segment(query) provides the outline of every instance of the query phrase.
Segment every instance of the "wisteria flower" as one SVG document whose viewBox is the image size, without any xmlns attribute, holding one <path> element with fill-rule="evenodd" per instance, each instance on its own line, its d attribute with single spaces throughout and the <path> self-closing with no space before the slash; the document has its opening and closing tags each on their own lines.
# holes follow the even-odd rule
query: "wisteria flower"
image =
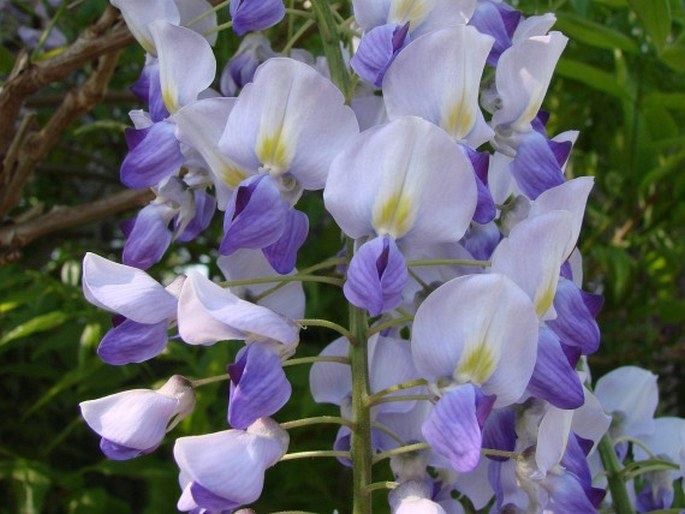
<svg viewBox="0 0 685 514">
<path fill-rule="evenodd" d="M 100 448 L 107 457 L 114 460 L 127 460 L 153 451 L 158 447 L 166 433 L 193 410 L 195 399 L 194 391 L 188 380 L 175 374 L 158 390 L 142 389 L 129 390 L 101 398 L 80 403 L 81 413 L 89 427 L 101 436 Z"/>
<path fill-rule="evenodd" d="M 277 462 L 287 451 L 289 441 L 288 434 L 269 418 L 261 418 L 244 430 L 233 429 L 204 435 L 178 438 L 174 447 L 174 457 L 180 469 L 183 492 L 178 502 L 178 509 L 185 512 L 201 508 L 212 512 L 232 511 L 240 506 L 252 503 L 258 499 L 262 490 L 265 470 Z"/>
</svg>

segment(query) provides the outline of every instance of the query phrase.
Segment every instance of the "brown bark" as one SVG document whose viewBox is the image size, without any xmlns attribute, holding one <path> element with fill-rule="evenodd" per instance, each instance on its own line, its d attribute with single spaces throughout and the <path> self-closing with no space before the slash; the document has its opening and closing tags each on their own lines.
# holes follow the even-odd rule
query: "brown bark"
<svg viewBox="0 0 685 514">
<path fill-rule="evenodd" d="M 21 249 L 31 242 L 40 237 L 70 228 L 82 225 L 104 217 L 110 216 L 126 210 L 141 206 L 145 204 L 154 198 L 154 193 L 150 190 L 126 190 L 107 198 L 95 201 L 91 203 L 74 207 L 55 207 L 50 212 L 28 221 L 17 224 L 11 224 L 0 227 L 0 266 L 15 261 L 21 257 Z"/>
</svg>

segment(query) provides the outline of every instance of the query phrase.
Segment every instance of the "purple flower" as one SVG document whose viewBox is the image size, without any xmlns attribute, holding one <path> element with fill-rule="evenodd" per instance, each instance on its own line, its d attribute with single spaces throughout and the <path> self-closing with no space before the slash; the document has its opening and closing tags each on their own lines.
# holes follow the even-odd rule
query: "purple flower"
<svg viewBox="0 0 685 514">
<path fill-rule="evenodd" d="M 265 470 L 275 464 L 287 451 L 289 440 L 288 434 L 275 422 L 268 418 L 261 418 L 245 430 L 237 430 L 233 429 L 204 435 L 178 438 L 174 447 L 174 456 L 179 467 L 183 492 L 177 506 L 180 511 L 192 511 L 199 508 L 215 511 L 232 511 L 242 505 L 249 504 L 259 499 L 263 486 Z"/>
<path fill-rule="evenodd" d="M 87 253 L 83 261 L 83 290 L 85 298 L 92 304 L 118 315 L 119 322 L 104 337 L 97 352 L 106 363 L 120 365 L 148 360 L 161 352 L 167 344 L 167 329 L 170 321 L 176 318 L 178 300 L 176 296 L 182 277 L 165 288 L 146 273 L 134 267 L 115 263 L 95 254 Z"/>
<path fill-rule="evenodd" d="M 376 27 L 364 35 L 356 52 L 350 62 L 353 69 L 364 79 L 378 87 L 381 87 L 385 73 L 388 68 L 398 54 L 409 42 L 408 32 L 409 24 L 399 25 L 391 23 Z"/>
<path fill-rule="evenodd" d="M 263 30 L 275 25 L 282 20 L 285 15 L 285 6 L 282 0 L 233 0 L 230 5 L 230 12 L 233 22 L 233 30 L 240 36 L 244 35 L 246 32 Z"/>
<path fill-rule="evenodd" d="M 160 444 L 166 432 L 192 411 L 195 403 L 195 396 L 191 385 L 186 379 L 178 375 L 174 375 L 158 390 L 140 389 L 125 391 L 98 399 L 80 402 L 82 416 L 91 429 L 101 436 L 100 448 L 107 457 L 114 460 L 127 460 L 154 451 Z"/>
<path fill-rule="evenodd" d="M 254 343 L 246 346 L 238 353 L 235 363 L 228 366 L 227 370 L 231 378 L 229 398 L 228 421 L 233 428 L 245 429 L 259 418 L 273 415 L 284 406 L 290 397 L 292 390 L 283 370 L 280 357 L 268 345 Z"/>
</svg>

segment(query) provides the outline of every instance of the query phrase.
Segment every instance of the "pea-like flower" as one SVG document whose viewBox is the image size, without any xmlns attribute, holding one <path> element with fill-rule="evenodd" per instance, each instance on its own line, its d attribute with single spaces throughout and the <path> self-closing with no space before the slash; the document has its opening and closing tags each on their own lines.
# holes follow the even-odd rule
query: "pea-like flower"
<svg viewBox="0 0 685 514">
<path fill-rule="evenodd" d="M 204 435 L 178 438 L 174 448 L 174 456 L 180 469 L 180 480 L 184 489 L 177 506 L 180 511 L 194 511 L 199 508 L 214 512 L 232 511 L 243 505 L 250 504 L 259 498 L 263 486 L 265 470 L 275 464 L 287 451 L 289 440 L 288 434 L 275 422 L 268 418 L 260 418 L 245 430 L 232 429 Z"/>
<path fill-rule="evenodd" d="M 180 420 L 191 412 L 195 403 L 194 391 L 189 381 L 178 375 L 174 375 L 158 390 L 138 389 L 121 392 L 101 398 L 80 403 L 82 416 L 91 429 L 101 436 L 100 448 L 107 457 L 114 460 L 127 460 L 154 451 L 162 441 L 166 432 L 175 426 Z"/>
</svg>

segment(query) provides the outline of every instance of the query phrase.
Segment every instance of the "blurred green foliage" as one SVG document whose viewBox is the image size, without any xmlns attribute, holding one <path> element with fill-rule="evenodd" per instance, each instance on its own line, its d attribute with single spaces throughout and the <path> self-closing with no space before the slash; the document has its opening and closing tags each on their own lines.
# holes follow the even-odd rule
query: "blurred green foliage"
<svg viewBox="0 0 685 514">
<path fill-rule="evenodd" d="M 552 115 L 548 128 L 551 135 L 566 130 L 581 130 L 569 167 L 571 176 L 592 175 L 596 177 L 581 241 L 588 289 L 603 292 L 607 301 L 599 319 L 603 334 L 602 349 L 590 359 L 596 376 L 621 364 L 637 363 L 661 375 L 662 412 L 685 416 L 684 405 L 675 392 L 683 388 L 685 300 L 685 97 L 685 9 L 683 0 L 522 0 L 516 5 L 527 14 L 557 12 L 557 26 L 572 39 L 559 65 L 545 105 Z M 119 367 L 105 366 L 94 352 L 110 323 L 109 316 L 84 302 L 79 285 L 81 257 L 87 249 L 118 260 L 122 239 L 117 220 L 108 220 L 37 241 L 27 248 L 21 262 L 0 268 L 0 499 L 0 513 L 145 514 L 173 512 L 179 492 L 171 450 L 174 436 L 212 432 L 226 427 L 226 383 L 200 388 L 197 408 L 154 454 L 129 462 L 109 462 L 100 456 L 97 437 L 80 420 L 77 403 L 127 389 L 159 385 L 173 372 L 196 378 L 223 373 L 238 347 L 227 343 L 198 349 L 173 341 L 165 353 L 149 363 Z M 118 191 L 118 167 L 126 149 L 121 128 L 128 124 L 127 111 L 140 106 L 132 98 L 104 102 L 65 135 L 26 189 L 20 213 L 39 206 L 74 205 Z M 281 463 L 267 473 L 266 492 L 256 507 L 257 512 L 296 509 L 318 512 L 347 511 L 350 472 L 331 459 Z M 337 253 L 341 239 L 314 194 L 302 205 L 312 221 L 313 238 L 302 251 L 301 264 L 305 266 Z M 173 252 L 150 272 L 161 279 L 188 263 L 201 262 L 213 267 L 221 221 L 216 219 L 214 228 L 200 240 Z M 308 366 L 287 369 L 295 394 L 277 418 L 281 421 L 337 412 L 334 407 L 315 405 L 308 391 Z M 346 313 L 340 309 L 339 294 L 326 285 L 307 284 L 308 315 L 346 323 Z M 70 41 L 102 12 L 104 0 L 80 2 L 56 23 Z M 291 451 L 329 448 L 336 433 L 332 426 L 293 430 Z M 122 93 L 134 81 L 143 61 L 143 51 L 134 46 L 125 51 L 110 90 Z M 0 55 L 0 79 L 9 72 L 19 46 L 4 19 Z M 322 329 L 305 330 L 298 354 L 314 355 L 335 336 Z M 40 117 L 51 114 L 51 100 L 84 77 L 76 74 L 69 83 L 53 85 L 34 100 Z M 220 65 L 228 61 L 240 40 L 224 31 L 215 49 Z M 271 31 L 275 49 L 283 48 L 289 34 L 287 22 Z M 313 50 L 320 48 L 315 31 L 309 30 L 304 43 Z M 383 493 L 376 493 L 377 512 L 385 512 Z M 378 469 L 378 479 L 389 478 L 387 468 Z M 295 18 L 290 34 L 303 22 Z"/>
</svg>

